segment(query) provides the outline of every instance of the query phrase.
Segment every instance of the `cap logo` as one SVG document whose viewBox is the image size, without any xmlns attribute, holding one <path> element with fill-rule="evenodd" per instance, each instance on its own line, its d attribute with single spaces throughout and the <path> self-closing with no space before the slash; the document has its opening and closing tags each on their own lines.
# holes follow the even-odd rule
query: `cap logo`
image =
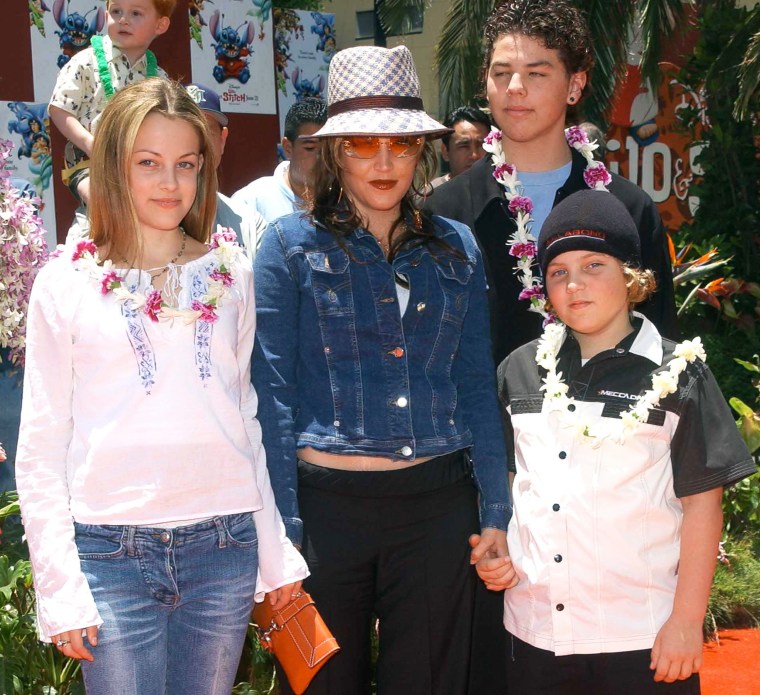
<svg viewBox="0 0 760 695">
<path fill-rule="evenodd" d="M 186 88 L 186 90 L 192 99 L 193 99 L 196 104 L 200 104 L 204 100 L 204 96 L 205 92 L 201 89 L 195 85 L 191 85 Z"/>
<path fill-rule="evenodd" d="M 598 231 L 585 229 L 577 229 L 573 230 L 568 230 L 555 235 L 546 241 L 545 248 L 547 250 L 555 243 L 567 238 L 580 237 L 589 238 L 601 241 L 606 241 L 607 237 L 606 233 Z"/>
</svg>

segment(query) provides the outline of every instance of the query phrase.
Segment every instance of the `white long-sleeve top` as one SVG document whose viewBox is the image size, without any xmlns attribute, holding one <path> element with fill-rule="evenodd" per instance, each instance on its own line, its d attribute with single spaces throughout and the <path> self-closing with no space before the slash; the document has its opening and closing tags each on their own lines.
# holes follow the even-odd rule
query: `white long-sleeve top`
<svg viewBox="0 0 760 695">
<path fill-rule="evenodd" d="M 34 572 L 40 638 L 45 640 L 64 631 L 102 623 L 80 565 L 74 538 L 74 519 L 79 523 L 153 526 L 252 511 L 257 528 L 259 561 L 257 596 L 308 576 L 305 562 L 286 537 L 271 489 L 257 416 L 257 398 L 249 377 L 255 326 L 255 312 L 251 266 L 240 250 L 226 264 L 235 282 L 220 301 L 215 323 L 179 319 L 152 321 L 130 302 L 120 302 L 114 291 L 103 294 L 99 278 L 72 261 L 71 247 L 39 272 L 29 303 L 24 391 L 16 470 L 21 509 Z M 182 310 L 206 296 L 210 274 L 220 268 L 220 256 L 215 251 L 171 269 L 181 286 L 177 304 Z M 135 269 L 126 276 L 126 283 L 138 296 L 149 285 L 150 276 Z"/>
</svg>

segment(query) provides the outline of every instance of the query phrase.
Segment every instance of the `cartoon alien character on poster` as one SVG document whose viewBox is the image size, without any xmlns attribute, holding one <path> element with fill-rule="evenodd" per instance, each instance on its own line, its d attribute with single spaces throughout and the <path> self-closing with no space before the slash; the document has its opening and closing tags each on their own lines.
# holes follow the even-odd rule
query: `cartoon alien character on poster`
<svg viewBox="0 0 760 695">
<path fill-rule="evenodd" d="M 298 67 L 293 68 L 291 80 L 295 91 L 296 102 L 299 102 L 306 98 L 319 97 L 324 89 L 325 81 L 323 74 L 319 74 L 311 80 L 301 76 L 301 73 Z"/>
<path fill-rule="evenodd" d="M 29 104 L 19 101 L 12 101 L 8 103 L 8 107 L 13 113 L 16 119 L 8 121 L 8 129 L 10 133 L 20 136 L 20 141 L 17 153 L 18 159 L 29 158 L 29 170 L 33 177 L 32 181 L 38 196 L 42 197 L 43 191 L 49 188 L 52 174 L 52 159 L 50 146 L 49 121 L 46 104 Z"/>
<path fill-rule="evenodd" d="M 54 33 L 59 37 L 61 53 L 56 61 L 59 68 L 63 67 L 70 59 L 74 55 L 88 46 L 92 37 L 102 30 L 105 24 L 105 12 L 102 6 L 95 6 L 90 10 L 82 14 L 76 11 L 69 12 L 71 0 L 55 0 L 52 9 L 54 20 L 61 30 Z"/>
<path fill-rule="evenodd" d="M 324 53 L 323 60 L 328 65 L 336 50 L 336 41 L 334 29 L 334 25 L 335 19 L 334 15 L 327 15 L 317 12 L 310 12 L 314 23 L 311 27 L 311 33 L 318 35 L 316 50 Z"/>
<path fill-rule="evenodd" d="M 211 15 L 209 22 L 209 31 L 216 42 L 211 44 L 214 49 L 217 64 L 213 70 L 213 77 L 220 84 L 229 79 L 235 79 L 244 85 L 250 78 L 251 74 L 247 57 L 253 52 L 252 43 L 255 37 L 254 23 L 250 21 L 245 22 L 236 28 L 224 25 L 224 15 L 218 10 Z"/>
</svg>

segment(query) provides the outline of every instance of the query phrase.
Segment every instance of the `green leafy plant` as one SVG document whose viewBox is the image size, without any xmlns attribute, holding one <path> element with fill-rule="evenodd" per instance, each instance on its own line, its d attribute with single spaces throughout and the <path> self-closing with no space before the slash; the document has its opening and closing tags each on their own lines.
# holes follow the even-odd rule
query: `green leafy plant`
<svg viewBox="0 0 760 695">
<path fill-rule="evenodd" d="M 35 626 L 34 592 L 31 568 L 18 517 L 19 510 L 16 493 L 9 493 L 0 497 L 0 599 L 2 606 L 0 610 L 0 687 L 3 694 L 36 695 L 83 695 L 84 691 L 81 681 L 79 662 L 63 657 L 52 645 L 41 643 L 38 639 Z"/>
<path fill-rule="evenodd" d="M 757 555 L 758 545 L 756 538 L 748 536 L 740 539 L 730 538 L 721 545 L 721 552 L 716 570 L 704 625 L 707 637 L 715 636 L 719 628 L 736 627 L 757 627 L 760 623 L 760 560 Z"/>
</svg>

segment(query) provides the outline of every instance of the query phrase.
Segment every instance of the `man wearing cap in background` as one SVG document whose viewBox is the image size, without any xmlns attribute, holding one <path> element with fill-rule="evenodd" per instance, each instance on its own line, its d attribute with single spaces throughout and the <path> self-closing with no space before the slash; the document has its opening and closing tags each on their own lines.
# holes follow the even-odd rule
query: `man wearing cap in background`
<svg viewBox="0 0 760 695">
<path fill-rule="evenodd" d="M 238 210 L 233 201 L 222 193 L 218 193 L 215 226 L 219 225 L 232 229 L 236 233 L 238 242 L 244 247 L 249 257 L 253 258 L 258 240 L 266 227 L 267 221 L 254 209 Z M 211 137 L 213 163 L 217 170 L 221 162 L 228 134 L 228 117 L 221 111 L 219 95 L 212 89 L 199 83 L 192 83 L 185 86 L 188 92 L 205 114 Z"/>
<path fill-rule="evenodd" d="M 256 179 L 232 195 L 232 201 L 242 209 L 258 211 L 270 223 L 280 217 L 303 209 L 307 190 L 312 185 L 313 173 L 319 157 L 319 148 L 318 141 L 310 137 L 322 127 L 327 119 L 327 107 L 321 99 L 308 98 L 293 104 L 287 113 L 284 126 L 284 136 L 281 143 L 287 160 L 279 164 L 272 175 Z"/>
</svg>

